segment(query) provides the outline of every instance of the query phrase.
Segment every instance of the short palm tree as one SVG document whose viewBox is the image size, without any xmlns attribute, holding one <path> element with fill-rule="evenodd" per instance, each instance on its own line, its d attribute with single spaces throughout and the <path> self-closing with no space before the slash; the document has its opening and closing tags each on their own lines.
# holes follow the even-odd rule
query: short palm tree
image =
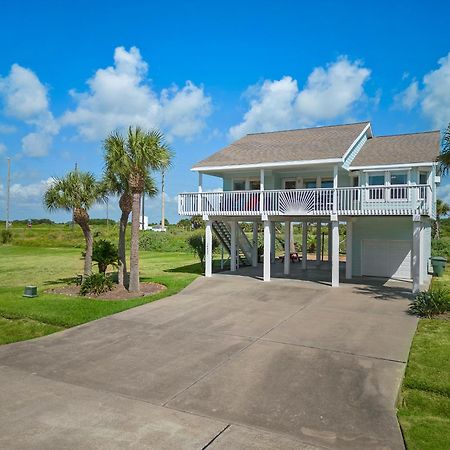
<svg viewBox="0 0 450 450">
<path fill-rule="evenodd" d="M 443 137 L 442 142 L 442 149 L 441 153 L 437 159 L 437 160 L 440 164 L 441 169 L 443 174 L 445 174 L 449 171 L 450 167 L 450 123 L 449 123 Z"/>
<path fill-rule="evenodd" d="M 83 232 L 86 244 L 84 268 L 84 276 L 89 276 L 92 272 L 92 259 L 93 239 L 89 224 L 89 217 L 88 210 L 97 202 L 104 201 L 105 197 L 104 189 L 101 184 L 97 182 L 93 174 L 88 172 L 72 171 L 61 178 L 54 178 L 54 181 L 44 194 L 44 206 L 51 211 L 60 209 L 73 212 L 73 221 L 79 225 Z"/>
<path fill-rule="evenodd" d="M 140 127 L 129 127 L 126 137 L 121 136 L 119 132 L 115 132 L 105 141 L 106 159 L 106 179 L 114 173 L 123 188 L 120 192 L 123 212 L 129 205 L 131 199 L 131 211 L 132 215 L 130 261 L 129 292 L 139 292 L 139 237 L 140 205 L 142 194 L 147 191 L 154 192 L 155 188 L 150 183 L 151 178 L 148 172 L 164 170 L 169 167 L 172 155 L 164 139 L 164 135 L 160 132 L 155 130 L 148 132 L 143 131 Z M 125 192 L 126 196 L 122 197 Z"/>
<path fill-rule="evenodd" d="M 440 239 L 440 222 L 443 216 L 447 216 L 450 211 L 450 205 L 439 199 L 437 199 L 436 204 L 436 210 L 435 231 L 435 239 Z"/>
<path fill-rule="evenodd" d="M 119 265 L 118 266 L 118 284 L 128 288 L 129 283 L 126 259 L 126 231 L 130 214 L 132 211 L 132 196 L 128 181 L 128 174 L 121 163 L 122 159 L 126 153 L 126 141 L 121 134 L 117 132 L 112 132 L 106 139 L 104 143 L 104 156 L 105 160 L 104 181 L 107 190 L 110 194 L 119 195 L 119 206 L 121 210 L 121 215 L 119 225 L 118 250 Z M 146 175 L 144 193 L 153 198 L 157 193 L 156 183 L 147 171 Z"/>
</svg>

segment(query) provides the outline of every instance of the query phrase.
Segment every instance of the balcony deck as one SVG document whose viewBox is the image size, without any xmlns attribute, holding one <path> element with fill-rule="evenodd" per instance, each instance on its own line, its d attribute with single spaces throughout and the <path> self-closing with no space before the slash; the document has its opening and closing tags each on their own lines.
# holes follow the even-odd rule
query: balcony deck
<svg viewBox="0 0 450 450">
<path fill-rule="evenodd" d="M 200 192 L 183 193 L 178 195 L 178 211 L 180 215 L 206 215 L 215 217 L 232 216 L 327 216 L 334 214 L 348 216 L 403 215 L 412 215 L 417 214 L 435 217 L 435 206 L 430 185 L 399 185 L 391 186 L 348 187 L 307 189 L 248 191 Z"/>
</svg>

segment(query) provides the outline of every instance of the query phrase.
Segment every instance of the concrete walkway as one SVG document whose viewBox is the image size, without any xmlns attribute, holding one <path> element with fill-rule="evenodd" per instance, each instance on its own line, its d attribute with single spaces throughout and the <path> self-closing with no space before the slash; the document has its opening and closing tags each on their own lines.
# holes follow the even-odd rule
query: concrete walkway
<svg viewBox="0 0 450 450">
<path fill-rule="evenodd" d="M 409 285 L 349 284 L 335 290 L 321 284 L 291 280 L 274 280 L 269 283 L 241 276 L 216 275 L 211 279 L 200 278 L 178 295 L 36 340 L 0 347 L 0 448 L 61 449 L 65 448 L 94 449 L 148 448 L 157 449 L 286 449 L 351 448 L 396 449 L 404 448 L 395 415 L 395 402 L 417 321 L 406 313 Z"/>
</svg>

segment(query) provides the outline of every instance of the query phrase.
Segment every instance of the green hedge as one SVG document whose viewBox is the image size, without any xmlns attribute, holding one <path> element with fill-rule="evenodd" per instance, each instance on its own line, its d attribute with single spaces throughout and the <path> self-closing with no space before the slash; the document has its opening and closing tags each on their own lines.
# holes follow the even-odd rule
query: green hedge
<svg viewBox="0 0 450 450">
<path fill-rule="evenodd" d="M 139 241 L 140 250 L 164 252 L 174 252 L 191 253 L 191 249 L 187 242 L 187 237 L 193 233 L 182 229 L 171 229 L 164 232 L 157 232 L 149 230 L 141 233 Z"/>
</svg>

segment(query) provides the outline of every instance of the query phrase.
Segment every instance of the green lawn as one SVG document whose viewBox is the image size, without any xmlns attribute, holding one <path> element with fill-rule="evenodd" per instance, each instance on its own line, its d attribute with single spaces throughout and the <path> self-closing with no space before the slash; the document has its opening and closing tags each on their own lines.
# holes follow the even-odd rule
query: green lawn
<svg viewBox="0 0 450 450">
<path fill-rule="evenodd" d="M 121 301 L 105 301 L 70 297 L 44 293 L 45 290 L 66 282 L 65 280 L 81 272 L 83 262 L 80 257 L 80 249 L 7 246 L 0 246 L 0 345 L 44 335 L 96 319 L 177 293 L 195 279 L 200 272 L 200 267 L 192 254 L 141 252 L 141 280 L 158 282 L 167 286 L 166 290 L 152 296 Z M 32 299 L 22 297 L 23 287 L 27 284 L 36 284 L 39 290 L 39 297 Z"/>
<path fill-rule="evenodd" d="M 422 319 L 419 323 L 418 329 L 414 338 L 404 379 L 400 398 L 398 416 L 408 450 L 437 450 L 450 448 L 450 321 L 435 319 Z M 437 280 L 433 283 L 449 286 L 450 274 L 448 270 L 442 279 Z"/>
</svg>

